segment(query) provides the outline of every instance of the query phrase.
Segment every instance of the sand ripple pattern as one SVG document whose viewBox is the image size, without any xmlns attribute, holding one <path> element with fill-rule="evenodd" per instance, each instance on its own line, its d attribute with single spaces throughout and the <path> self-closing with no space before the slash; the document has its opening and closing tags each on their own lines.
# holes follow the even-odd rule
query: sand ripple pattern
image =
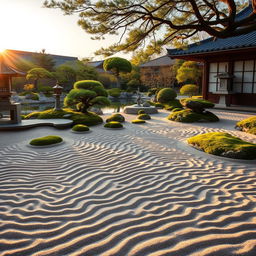
<svg viewBox="0 0 256 256">
<path fill-rule="evenodd" d="M 0 149 L 0 255 L 33 256 L 156 256 L 256 256 L 256 169 L 254 165 L 223 160 L 214 157 L 192 154 L 177 147 L 178 142 L 190 136 L 217 129 L 199 126 L 175 124 L 171 121 L 161 125 L 149 122 L 143 126 L 138 126 L 127 123 L 125 130 L 111 131 L 96 126 L 90 134 L 74 137 L 71 143 L 60 148 L 42 152 L 35 149 L 29 149 L 19 144 Z M 256 138 L 245 135 L 249 141 Z M 231 132 L 237 135 L 241 134 L 235 130 Z"/>
</svg>

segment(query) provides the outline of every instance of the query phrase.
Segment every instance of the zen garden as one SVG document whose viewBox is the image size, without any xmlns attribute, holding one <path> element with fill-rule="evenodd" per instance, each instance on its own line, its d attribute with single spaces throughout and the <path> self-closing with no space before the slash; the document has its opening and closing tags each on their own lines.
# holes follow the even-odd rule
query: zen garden
<svg viewBox="0 0 256 256">
<path fill-rule="evenodd" d="M 0 255 L 41 256 L 250 256 L 256 256 L 256 32 L 256 1 L 217 1 L 157 1 L 118 1 L 49 0 L 42 3 L 46 14 L 53 10 L 78 18 L 78 23 L 86 33 L 94 35 L 95 43 L 105 39 L 106 35 L 119 36 L 110 46 L 97 49 L 95 56 L 102 56 L 100 61 L 47 53 L 44 49 L 40 52 L 17 50 L 5 50 L 0 55 L 0 198 L 1 239 Z"/>
</svg>

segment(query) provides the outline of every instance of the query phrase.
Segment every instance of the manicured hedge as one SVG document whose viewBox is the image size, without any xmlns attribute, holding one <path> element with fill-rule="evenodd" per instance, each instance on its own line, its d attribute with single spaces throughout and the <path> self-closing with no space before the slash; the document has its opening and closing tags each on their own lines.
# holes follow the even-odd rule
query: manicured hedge
<svg viewBox="0 0 256 256">
<path fill-rule="evenodd" d="M 116 121 L 112 121 L 107 123 L 103 126 L 106 128 L 123 128 L 123 126 L 120 122 Z"/>
<path fill-rule="evenodd" d="M 120 114 L 116 113 L 118 114 L 114 114 L 110 116 L 110 117 L 106 119 L 106 122 L 116 121 L 119 122 L 124 122 L 125 120 L 124 116 Z"/>
<path fill-rule="evenodd" d="M 82 132 L 89 131 L 90 130 L 88 126 L 80 124 L 78 124 L 74 126 L 73 125 L 72 130 L 78 132 Z"/>
</svg>

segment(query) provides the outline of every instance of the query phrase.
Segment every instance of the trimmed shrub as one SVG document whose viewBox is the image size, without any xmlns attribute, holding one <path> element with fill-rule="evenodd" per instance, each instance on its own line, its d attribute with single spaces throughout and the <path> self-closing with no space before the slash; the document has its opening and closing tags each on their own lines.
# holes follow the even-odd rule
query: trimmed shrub
<svg viewBox="0 0 256 256">
<path fill-rule="evenodd" d="M 251 143 L 244 141 L 239 138 L 223 132 L 212 132 L 192 137 L 187 140 L 189 144 L 207 153 L 215 155 L 238 159 L 256 159 L 256 144 Z"/>
<path fill-rule="evenodd" d="M 199 89 L 200 88 L 196 85 L 192 84 L 187 84 L 185 85 L 180 88 L 180 93 L 183 95 L 187 95 L 192 96 L 197 94 Z"/>
<path fill-rule="evenodd" d="M 53 135 L 49 135 L 51 136 L 47 136 L 33 139 L 34 140 L 31 140 L 29 144 L 35 146 L 43 146 L 55 144 L 62 142 L 64 140 L 61 137 Z"/>
<path fill-rule="evenodd" d="M 168 103 L 170 101 L 174 100 L 177 96 L 176 92 L 173 89 L 169 88 L 163 88 L 165 89 L 161 89 L 157 94 L 157 101 L 161 103 Z"/>
<path fill-rule="evenodd" d="M 122 91 L 118 88 L 113 88 L 108 90 L 107 89 L 108 94 L 113 97 L 118 98 L 120 96 L 121 92 Z"/>
<path fill-rule="evenodd" d="M 151 118 L 149 114 L 141 114 L 139 115 L 138 115 L 137 119 L 144 120 L 150 120 Z"/>
<path fill-rule="evenodd" d="M 249 133 L 256 135 L 256 116 L 254 116 L 249 118 L 248 118 L 238 122 L 237 121 L 236 128 L 238 128 L 243 131 Z"/>
<path fill-rule="evenodd" d="M 94 80 L 83 80 L 75 82 L 73 88 L 76 89 L 81 89 L 92 90 L 96 87 L 99 87 L 104 88 L 104 87 L 101 82 Z"/>
<path fill-rule="evenodd" d="M 138 113 L 138 115 L 145 114 L 147 113 L 143 110 L 139 110 Z"/>
<path fill-rule="evenodd" d="M 103 126 L 106 128 L 123 128 L 123 126 L 120 122 L 116 121 L 112 121 L 107 123 Z"/>
<path fill-rule="evenodd" d="M 90 130 L 88 126 L 80 124 L 78 124 L 72 127 L 72 131 L 81 132 L 89 131 Z"/>
<path fill-rule="evenodd" d="M 167 117 L 167 119 L 172 121 L 188 123 L 204 121 L 209 122 L 214 122 L 219 121 L 219 118 L 211 112 L 207 111 L 204 112 L 199 114 L 200 113 L 193 112 L 193 111 L 189 109 L 186 109 L 184 110 L 173 112 Z"/>
<path fill-rule="evenodd" d="M 106 120 L 107 123 L 112 121 L 123 122 L 125 121 L 125 119 L 123 115 L 116 113 L 118 114 L 114 114 L 112 115 L 108 118 Z"/>
<path fill-rule="evenodd" d="M 143 124 L 147 122 L 145 120 L 137 119 L 135 120 L 130 121 L 134 124 Z"/>
</svg>

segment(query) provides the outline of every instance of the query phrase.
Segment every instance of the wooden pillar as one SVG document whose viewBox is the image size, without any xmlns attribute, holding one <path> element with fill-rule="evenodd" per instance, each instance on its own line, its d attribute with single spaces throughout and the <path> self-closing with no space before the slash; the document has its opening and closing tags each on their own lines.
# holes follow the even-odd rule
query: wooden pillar
<svg viewBox="0 0 256 256">
<path fill-rule="evenodd" d="M 204 99 L 208 99 L 208 95 L 209 91 L 208 93 L 209 85 L 209 62 L 205 61 L 204 60 L 203 72 L 202 87 L 202 91 L 203 97 Z"/>
</svg>

